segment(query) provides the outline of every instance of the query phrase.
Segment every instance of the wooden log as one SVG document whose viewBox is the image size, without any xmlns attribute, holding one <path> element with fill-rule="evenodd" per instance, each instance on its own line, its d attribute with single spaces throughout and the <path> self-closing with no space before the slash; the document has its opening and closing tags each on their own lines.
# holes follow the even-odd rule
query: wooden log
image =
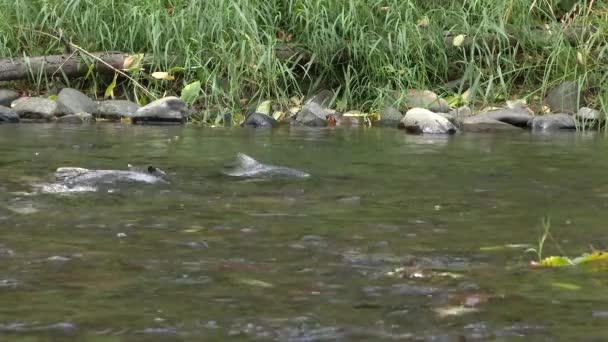
<svg viewBox="0 0 608 342">
<path fill-rule="evenodd" d="M 106 63 L 107 65 L 90 57 L 86 58 L 91 62 L 85 62 L 78 53 L 66 55 L 52 55 L 37 57 L 24 57 L 9 59 L 0 59 L 0 81 L 9 81 L 25 79 L 32 75 L 36 76 L 42 73 L 48 77 L 54 74 L 59 75 L 62 73 L 69 77 L 74 77 L 85 76 L 88 72 L 90 63 L 94 63 L 94 71 L 101 73 L 114 73 L 114 69 L 123 69 L 124 60 L 132 55 L 122 52 L 99 52 L 90 54 Z"/>
</svg>

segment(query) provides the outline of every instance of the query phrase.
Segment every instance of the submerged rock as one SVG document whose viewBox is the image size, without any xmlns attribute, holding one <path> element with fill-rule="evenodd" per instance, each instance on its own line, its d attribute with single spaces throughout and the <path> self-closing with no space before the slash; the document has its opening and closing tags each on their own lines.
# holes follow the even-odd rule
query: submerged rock
<svg viewBox="0 0 608 342">
<path fill-rule="evenodd" d="M 580 88 L 577 82 L 571 81 L 566 81 L 561 84 L 549 92 L 544 101 L 545 104 L 555 113 L 563 113 L 572 114 L 577 113 L 580 107 L 585 106 L 585 101 L 582 90 Z"/>
<path fill-rule="evenodd" d="M 18 123 L 20 119 L 18 114 L 10 108 L 0 105 L 0 124 L 7 123 Z"/>
<path fill-rule="evenodd" d="M 22 118 L 36 120 L 44 120 L 49 121 L 53 119 L 54 115 L 56 115 L 58 111 L 58 107 L 56 102 L 47 98 L 37 97 L 24 97 L 12 102 L 13 110 Z"/>
<path fill-rule="evenodd" d="M 292 177 L 303 178 L 311 176 L 308 173 L 288 167 L 264 164 L 244 154 L 240 153 L 237 156 L 237 161 L 236 165 L 223 171 L 224 175 L 236 177 L 257 177 L 261 178 L 284 177 Z"/>
<path fill-rule="evenodd" d="M 187 107 L 186 103 L 182 100 L 176 97 L 170 96 L 152 102 L 145 106 L 138 109 L 132 117 L 132 123 L 152 123 L 157 122 L 164 123 L 182 123 L 186 120 Z"/>
<path fill-rule="evenodd" d="M 416 133 L 445 134 L 452 134 L 457 132 L 456 127 L 447 119 L 440 115 L 423 108 L 413 108 L 406 113 L 401 122 L 400 127 L 405 128 L 407 132 Z"/>
<path fill-rule="evenodd" d="M 80 124 L 91 123 L 95 122 L 95 120 L 92 114 L 82 112 L 84 113 L 79 113 L 66 115 L 58 118 L 56 123 L 76 124 Z"/>
<path fill-rule="evenodd" d="M 109 100 L 107 101 L 103 101 L 98 103 L 97 110 L 97 117 L 110 120 L 118 121 L 122 118 L 128 118 L 133 116 L 137 111 L 140 107 L 138 104 L 131 101 L 125 100 Z"/>
<path fill-rule="evenodd" d="M 423 90 L 409 89 L 407 93 L 406 103 L 409 108 L 422 108 L 427 109 L 433 112 L 440 112 L 445 113 L 450 111 L 450 107 L 447 101 L 441 98 L 435 93 L 431 91 L 427 90 Z"/>
<path fill-rule="evenodd" d="M 570 115 L 561 113 L 562 114 L 551 114 L 533 117 L 528 123 L 528 126 L 535 130 L 545 131 L 547 130 L 570 129 L 576 129 L 576 123 L 574 118 Z"/>
<path fill-rule="evenodd" d="M 247 116 L 247 117 L 241 126 L 247 127 L 251 127 L 255 128 L 260 127 L 274 127 L 278 124 L 276 120 L 272 117 L 268 115 L 260 113 L 255 112 Z"/>
<path fill-rule="evenodd" d="M 0 89 L 0 106 L 3 106 L 10 107 L 10 106 L 12 102 L 20 97 L 19 93 L 15 91 L 7 89 Z"/>
<path fill-rule="evenodd" d="M 57 96 L 56 101 L 58 108 L 59 114 L 64 115 L 68 115 L 80 113 L 88 113 L 94 115 L 97 111 L 97 107 L 94 101 L 87 96 L 81 92 L 75 89 L 69 88 L 63 88 Z"/>
</svg>

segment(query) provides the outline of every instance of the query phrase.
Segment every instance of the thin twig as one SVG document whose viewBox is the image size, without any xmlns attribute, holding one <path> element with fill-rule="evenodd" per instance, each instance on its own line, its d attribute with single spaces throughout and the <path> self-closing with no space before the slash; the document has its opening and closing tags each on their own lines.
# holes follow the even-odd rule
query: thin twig
<svg viewBox="0 0 608 342">
<path fill-rule="evenodd" d="M 142 90 L 148 96 L 152 98 L 156 99 L 156 96 L 150 92 L 147 88 L 142 85 L 130 76 L 122 71 L 114 67 L 100 58 L 96 56 L 79 46 L 71 42 L 67 42 L 69 45 L 71 47 L 78 51 L 79 51 L 101 63 L 108 67 L 117 73 L 123 76 L 132 82 L 136 86 Z M 57 40 L 62 41 L 61 37 L 58 37 L 52 34 L 38 30 L 22 27 L 17 26 L 17 28 L 30 30 L 37 33 L 50 37 Z"/>
</svg>

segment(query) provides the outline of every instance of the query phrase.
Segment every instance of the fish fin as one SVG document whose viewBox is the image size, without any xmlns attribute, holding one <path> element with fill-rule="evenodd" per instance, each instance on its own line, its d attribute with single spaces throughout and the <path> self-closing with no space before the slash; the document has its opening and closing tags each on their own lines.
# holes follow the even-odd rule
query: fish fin
<svg viewBox="0 0 608 342">
<path fill-rule="evenodd" d="M 251 157 L 242 153 L 238 153 L 237 156 L 237 160 L 239 168 L 240 167 L 249 168 L 254 166 L 260 164 L 260 163 Z"/>
</svg>

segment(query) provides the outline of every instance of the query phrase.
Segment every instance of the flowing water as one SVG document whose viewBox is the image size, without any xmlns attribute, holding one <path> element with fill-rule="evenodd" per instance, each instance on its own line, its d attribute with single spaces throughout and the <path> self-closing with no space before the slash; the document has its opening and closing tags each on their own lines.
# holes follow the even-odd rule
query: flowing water
<svg viewBox="0 0 608 342">
<path fill-rule="evenodd" d="M 537 242 L 542 232 L 541 218 L 550 217 L 553 240 L 546 241 L 544 254 L 576 256 L 593 249 L 608 248 L 608 186 L 605 175 L 608 168 L 608 139 L 600 135 L 569 133 L 536 136 L 527 132 L 441 136 L 417 136 L 390 129 L 296 129 L 287 127 L 274 130 L 218 129 L 184 127 L 139 127 L 103 124 L 84 127 L 33 125 L 0 125 L 0 340 L 21 341 L 389 341 L 393 340 L 450 341 L 490 340 L 495 341 L 602 341 L 608 339 L 608 270 L 605 266 L 538 269 L 528 264 L 537 256 L 524 250 Z M 72 166 L 93 169 L 127 169 L 127 164 L 156 166 L 168 172 L 168 184 L 132 184 L 90 192 L 63 194 L 35 193 L 31 184 L 50 181 L 57 167 Z M 263 162 L 297 168 L 313 175 L 309 178 L 250 180 L 221 176 L 222 167 L 232 162 L 239 151 Z"/>
</svg>

